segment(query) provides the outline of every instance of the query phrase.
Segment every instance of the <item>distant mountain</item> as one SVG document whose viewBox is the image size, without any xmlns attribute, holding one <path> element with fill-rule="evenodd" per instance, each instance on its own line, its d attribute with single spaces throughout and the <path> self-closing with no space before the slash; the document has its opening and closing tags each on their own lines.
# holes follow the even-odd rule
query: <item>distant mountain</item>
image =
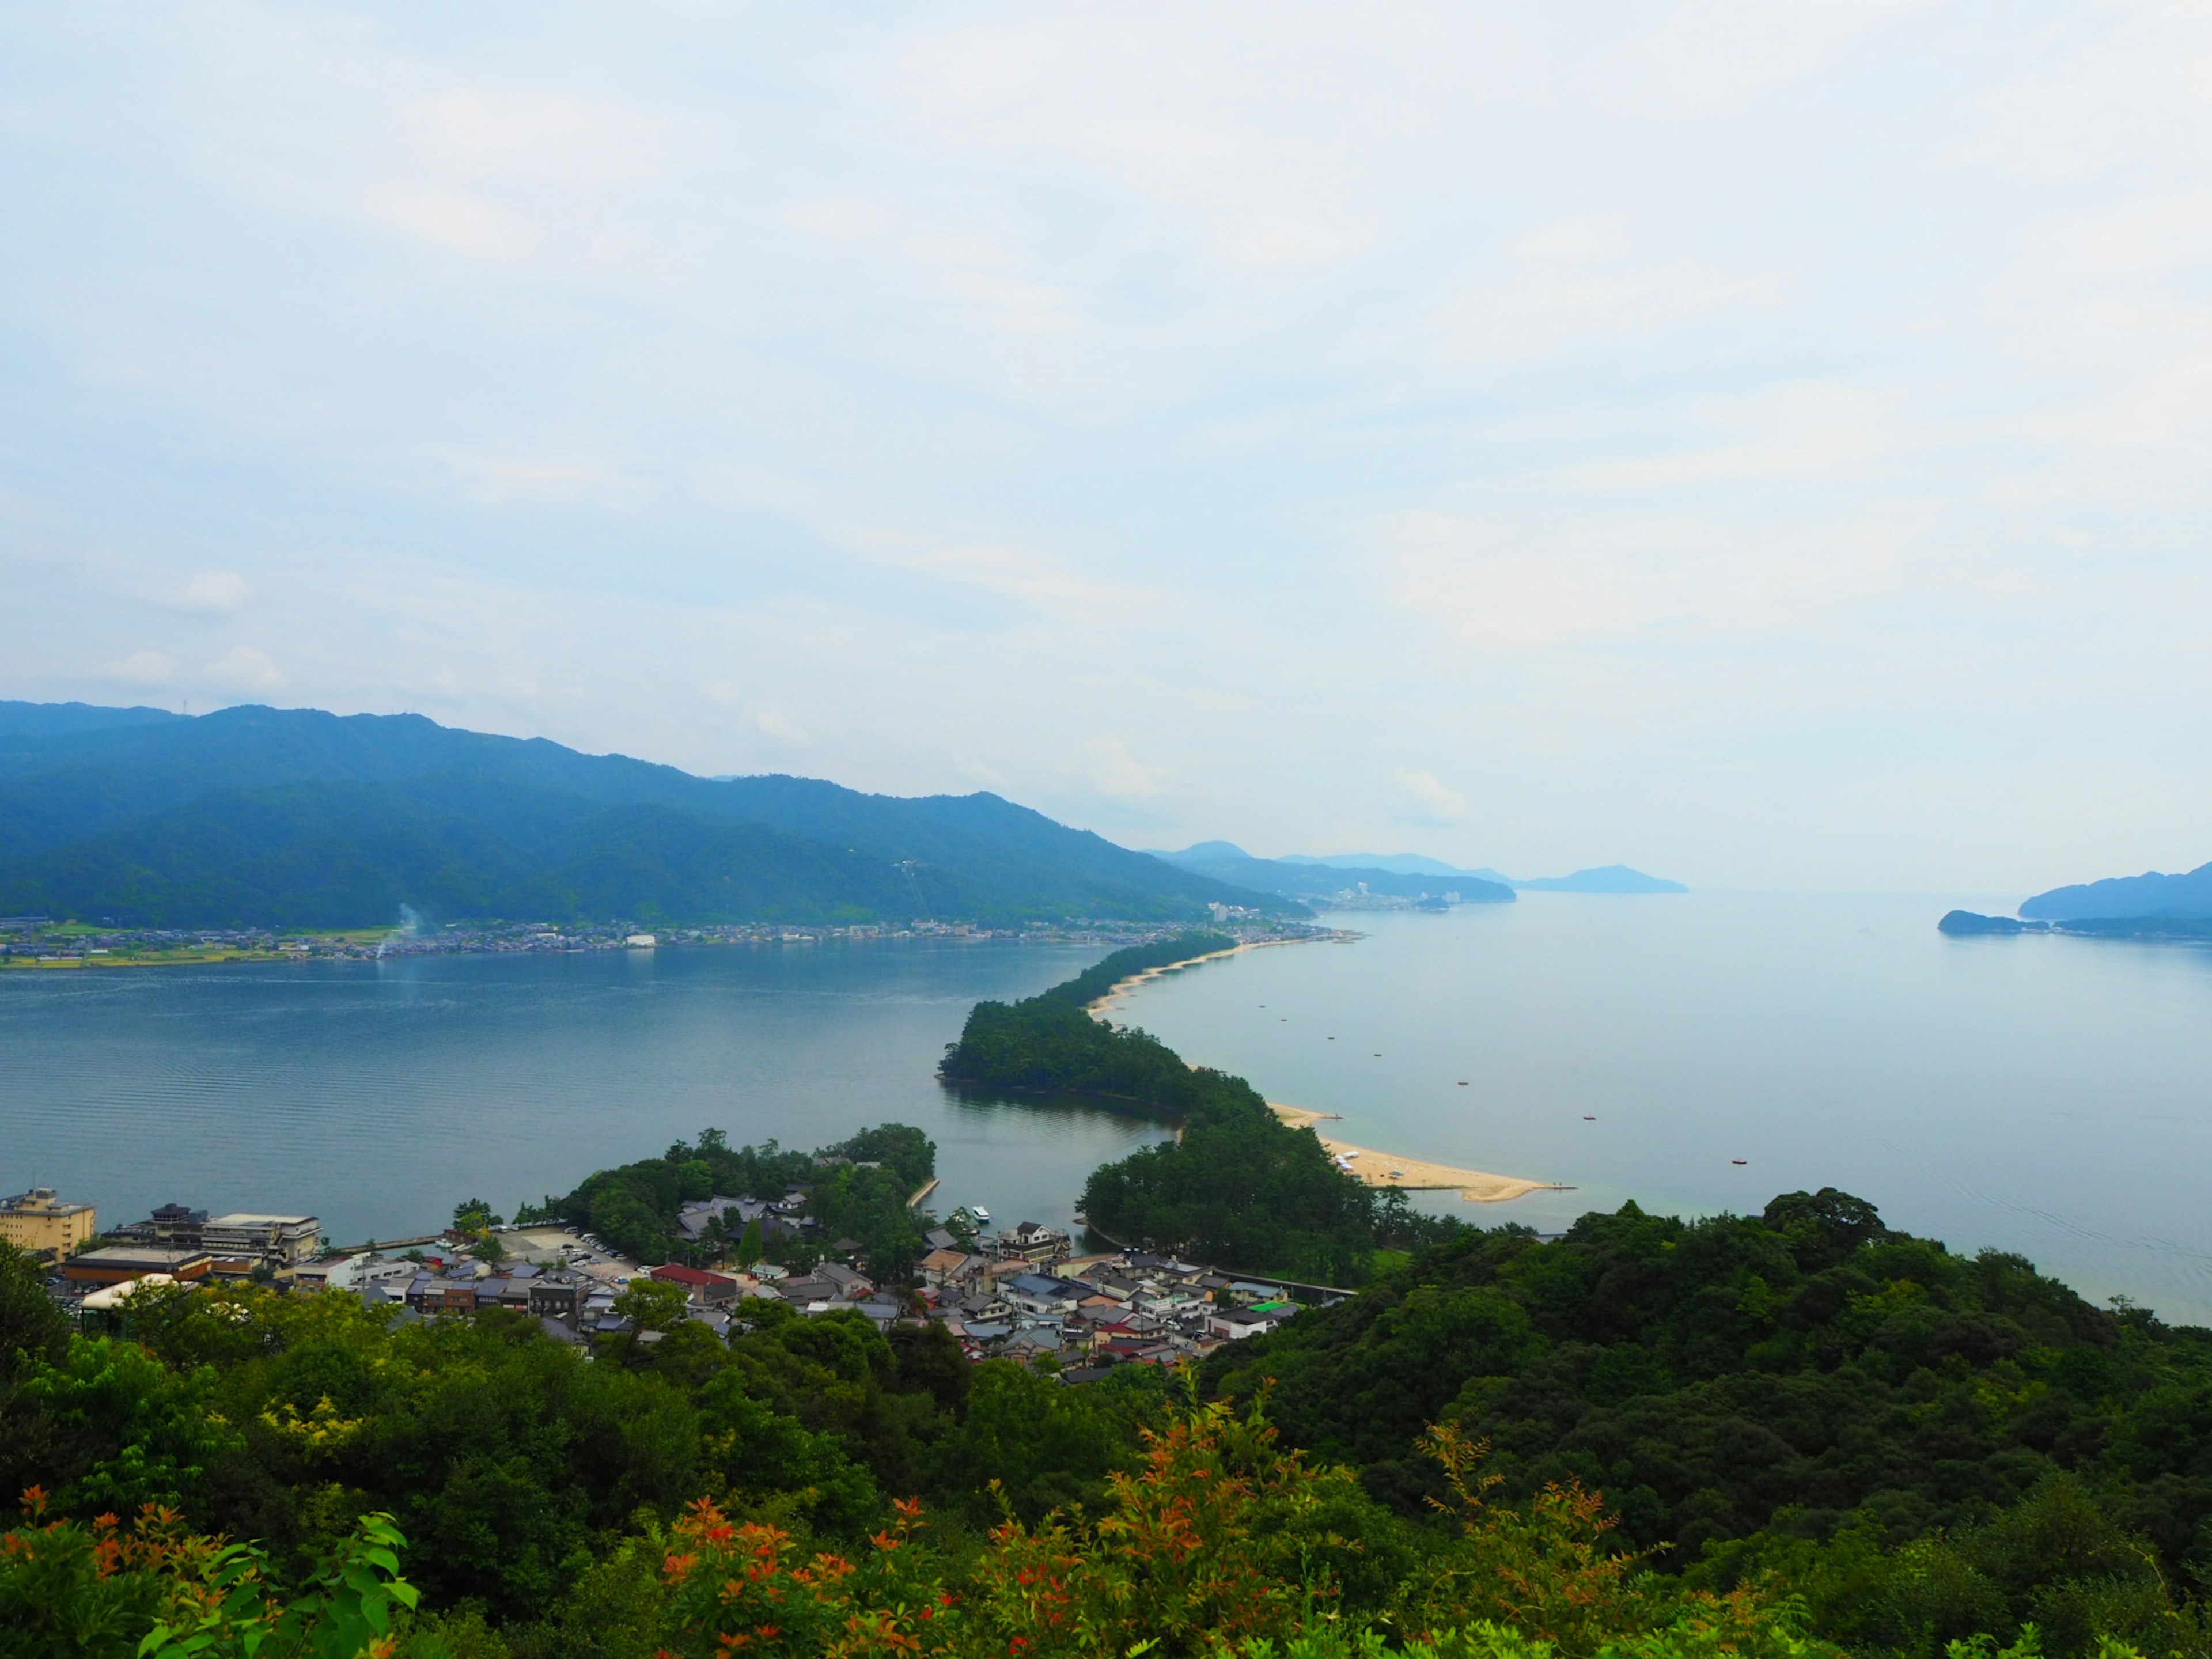
<svg viewBox="0 0 2212 1659">
<path fill-rule="evenodd" d="M 1495 883 L 1525 890 L 1619 894 L 1680 893 L 1689 890 L 1680 884 L 1649 876 L 1622 865 L 1582 870 L 1561 878 L 1516 879 L 1488 867 L 1462 868 L 1419 854 L 1405 853 L 1383 855 L 1363 854 L 1326 855 L 1285 854 L 1275 863 L 1324 866 L 1340 871 L 1357 869 L 1368 875 L 1377 870 L 1391 873 Z M 1199 855 L 1203 848 L 1228 848 L 1240 857 L 1246 855 L 1226 842 L 1204 842 L 1179 854 L 1157 854 L 1172 860 L 1185 860 Z"/>
<path fill-rule="evenodd" d="M 1938 932 L 1956 936 L 1997 935 L 2008 936 L 2040 929 L 2014 918 L 1988 915 L 1954 908 L 1939 920 Z"/>
<path fill-rule="evenodd" d="M 1689 890 L 1683 884 L 1650 876 L 1622 864 L 1581 870 L 1560 878 L 1520 880 L 1514 884 L 1519 890 L 1528 890 L 1623 895 L 1627 894 L 1680 894 Z"/>
<path fill-rule="evenodd" d="M 1444 874 L 1412 874 L 1376 866 L 1358 866 L 1330 862 L 1256 859 L 1233 843 L 1212 840 L 1175 852 L 1155 852 L 1152 856 L 1180 868 L 1220 881 L 1300 900 L 1326 899 L 1364 884 L 1372 895 L 1413 899 L 1457 891 L 1462 902 L 1506 902 L 1515 896 L 1510 886 L 1448 869 Z"/>
<path fill-rule="evenodd" d="M 114 708 L 74 702 L 46 704 L 0 699 L 0 737 L 56 737 L 91 731 L 174 720 L 183 717 L 167 710 L 147 707 Z"/>
<path fill-rule="evenodd" d="M 2212 917 L 2212 862 L 2184 874 L 2147 873 L 2057 888 L 2032 897 L 2020 906 L 2018 914 L 2024 918 L 2057 921 L 2152 917 L 2199 919 Z"/>
<path fill-rule="evenodd" d="M 1268 894 L 1155 860 L 988 793 L 909 799 L 866 794 L 818 780 L 773 775 L 715 781 L 619 756 L 587 756 L 559 744 L 449 729 L 419 716 L 351 716 L 247 706 L 189 719 L 159 711 L 0 704 L 0 913 L 112 918 L 127 926 L 354 926 L 389 918 L 404 902 L 434 915 L 653 921 L 889 920 L 925 915 L 993 921 L 1085 916 L 1162 921 L 1199 917 L 1208 902 L 1292 909 Z"/>
<path fill-rule="evenodd" d="M 1464 869 L 1425 855 L 1406 853 L 1392 854 L 1353 854 L 1320 856 L 1285 854 L 1279 862 L 1321 865 L 1342 869 L 1380 870 L 1395 874 L 1465 877 L 1510 884 L 1510 878 L 1489 868 Z"/>
</svg>

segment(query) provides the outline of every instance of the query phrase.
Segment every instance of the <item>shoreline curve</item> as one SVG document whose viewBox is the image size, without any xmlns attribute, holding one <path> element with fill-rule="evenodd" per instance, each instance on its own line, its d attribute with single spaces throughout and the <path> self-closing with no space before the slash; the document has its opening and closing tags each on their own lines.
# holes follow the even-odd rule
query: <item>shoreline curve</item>
<svg viewBox="0 0 2212 1659">
<path fill-rule="evenodd" d="M 1463 1200 L 1480 1203 L 1505 1202 L 1539 1191 L 1572 1190 L 1566 1185 L 1402 1157 L 1322 1135 L 1316 1126 L 1322 1121 L 1340 1121 L 1340 1115 L 1270 1101 L 1267 1103 L 1279 1118 L 1293 1127 L 1310 1129 L 1341 1170 L 1370 1188 L 1414 1191 L 1456 1191 Z M 1147 969 L 1117 981 L 1085 1006 L 1085 1012 L 1102 1021 L 1127 995 L 1157 977 L 1203 963 L 1264 947 L 1320 941 L 1268 940 L 1241 942 L 1233 947 Z"/>
</svg>

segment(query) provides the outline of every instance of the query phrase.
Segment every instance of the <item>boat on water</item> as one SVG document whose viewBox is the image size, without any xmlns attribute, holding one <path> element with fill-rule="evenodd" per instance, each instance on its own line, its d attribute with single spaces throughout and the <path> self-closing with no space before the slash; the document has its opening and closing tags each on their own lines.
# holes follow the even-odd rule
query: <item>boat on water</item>
<svg viewBox="0 0 2212 1659">
<path fill-rule="evenodd" d="M 988 1224 L 992 1219 L 991 1213 L 988 1209 L 979 1206 L 970 1206 L 968 1212 L 977 1222 Z"/>
</svg>

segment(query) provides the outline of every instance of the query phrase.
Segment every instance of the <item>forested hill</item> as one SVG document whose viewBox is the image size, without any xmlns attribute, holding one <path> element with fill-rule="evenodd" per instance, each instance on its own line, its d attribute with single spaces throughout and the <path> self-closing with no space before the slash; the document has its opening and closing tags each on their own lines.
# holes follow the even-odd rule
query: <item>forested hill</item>
<svg viewBox="0 0 2212 1659">
<path fill-rule="evenodd" d="M 777 775 L 713 780 L 619 756 L 588 756 L 553 743 L 453 730 L 418 716 L 351 716 L 245 706 L 188 720 L 157 710 L 0 702 L 0 912 L 112 919 L 120 926 L 355 926 L 388 921 L 403 903 L 436 915 L 640 921 L 851 921 L 931 916 L 993 921 L 1084 915 L 1146 921 L 1200 915 L 1209 901 L 1285 909 L 1285 902 L 1171 866 L 988 793 L 908 799 L 863 793 L 819 780 Z"/>
<path fill-rule="evenodd" d="M 1289 1437 L 1322 1456 L 1357 1463 L 1370 1492 L 1410 1514 L 1442 1489 L 1413 1444 L 1426 1424 L 1449 1423 L 1491 1445 L 1486 1468 L 1521 1496 L 1558 1480 L 1603 1488 L 1634 1544 L 1672 1546 L 1669 1560 L 1717 1589 L 1774 1568 L 1811 1598 L 1823 1633 L 1865 1648 L 1931 1654 L 1944 1638 L 2039 1620 L 2057 1651 L 2082 1651 L 2097 1621 L 2163 1601 L 2166 1583 L 2203 1582 L 2212 1566 L 2212 1331 L 2168 1328 L 2141 1310 L 2097 1308 L 2017 1256 L 1987 1251 L 1969 1259 L 1884 1226 L 1872 1205 L 1828 1188 L 1778 1197 L 1761 1216 L 1688 1221 L 1623 1210 L 1585 1216 L 1557 1243 L 1515 1229 L 1468 1233 L 1431 1249 L 1351 1301 L 1303 1316 L 1273 1335 L 1230 1346 L 1206 1362 L 1206 1389 L 1247 1400 L 1261 1395 Z M 2209 1647 L 2201 1609 L 2172 1645 L 2194 1654 Z"/>
</svg>

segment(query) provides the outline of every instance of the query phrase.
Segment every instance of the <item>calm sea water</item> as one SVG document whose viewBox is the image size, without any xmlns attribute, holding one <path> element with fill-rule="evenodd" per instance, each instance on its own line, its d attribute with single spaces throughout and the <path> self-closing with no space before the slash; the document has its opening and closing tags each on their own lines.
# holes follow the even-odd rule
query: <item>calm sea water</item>
<svg viewBox="0 0 2212 1659">
<path fill-rule="evenodd" d="M 1511 906 L 1333 917 L 1369 935 L 1358 944 L 1261 950 L 1162 978 L 1130 1000 L 1124 1014 L 1193 1057 L 1249 1077 L 1272 1098 L 1342 1113 L 1344 1138 L 1411 1156 L 1571 1183 L 1577 1190 L 1493 1205 L 1441 1204 L 1474 1220 L 1522 1220 L 1549 1231 L 1583 1211 L 1626 1201 L 1671 1212 L 1757 1212 L 1776 1193 L 1833 1184 L 1875 1202 L 1891 1224 L 1965 1248 L 2020 1252 L 2095 1298 L 2123 1293 L 2174 1320 L 2212 1324 L 2212 947 L 2046 938 L 1947 939 L 1933 925 L 1952 902 L 2001 911 L 2009 901 L 1698 894 L 1645 897 L 1528 894 Z"/>
<path fill-rule="evenodd" d="M 1392 1152 L 1573 1184 L 1503 1206 L 1438 1205 L 1480 1221 L 1522 1220 L 1549 1231 L 1590 1207 L 1755 1211 L 1778 1191 L 1835 1184 L 1876 1202 L 1891 1222 L 1953 1244 L 2017 1250 L 2096 1297 L 2124 1293 L 2176 1320 L 2212 1321 L 2212 948 L 2044 938 L 1945 939 L 1933 927 L 1949 900 L 1696 894 L 1641 898 L 1530 893 L 1514 906 L 1337 916 L 1364 940 L 1260 951 L 1163 977 L 1123 1011 L 1194 1059 L 1245 1074 L 1273 1097 L 1342 1113 L 1346 1137 Z M 975 998 L 1027 995 L 1087 964 L 1096 950 L 896 942 L 864 945 L 0 975 L 0 1189 L 46 1182 L 124 1218 L 172 1198 L 224 1208 L 313 1211 L 343 1239 L 427 1231 L 471 1194 L 504 1208 L 716 1125 L 733 1138 L 811 1147 L 886 1119 L 921 1124 L 939 1143 L 943 1204 L 982 1200 L 1002 1219 L 1065 1220 L 1089 1170 L 1163 1133 L 1145 1121 L 1060 1103 L 967 1101 L 935 1084 L 932 1066 Z"/>
<path fill-rule="evenodd" d="M 769 1139 L 810 1149 L 885 1120 L 922 1126 L 939 1144 L 940 1206 L 986 1202 L 1002 1222 L 1029 1218 L 1064 1225 L 1090 1169 L 1164 1133 L 1157 1124 L 1079 1105 L 967 1099 L 937 1085 L 933 1067 L 977 998 L 1026 996 L 1089 965 L 1097 949 L 885 941 L 863 944 L 557 955 L 425 957 L 380 963 L 301 963 L 0 975 L 0 1191 L 39 1182 L 96 1202 L 103 1220 L 128 1220 L 170 1199 L 213 1208 L 315 1212 L 338 1240 L 410 1236 L 441 1226 L 461 1199 L 480 1195 L 505 1213 L 520 1200 L 569 1189 L 593 1169 L 647 1156 L 713 1125 L 738 1142 Z"/>
</svg>

